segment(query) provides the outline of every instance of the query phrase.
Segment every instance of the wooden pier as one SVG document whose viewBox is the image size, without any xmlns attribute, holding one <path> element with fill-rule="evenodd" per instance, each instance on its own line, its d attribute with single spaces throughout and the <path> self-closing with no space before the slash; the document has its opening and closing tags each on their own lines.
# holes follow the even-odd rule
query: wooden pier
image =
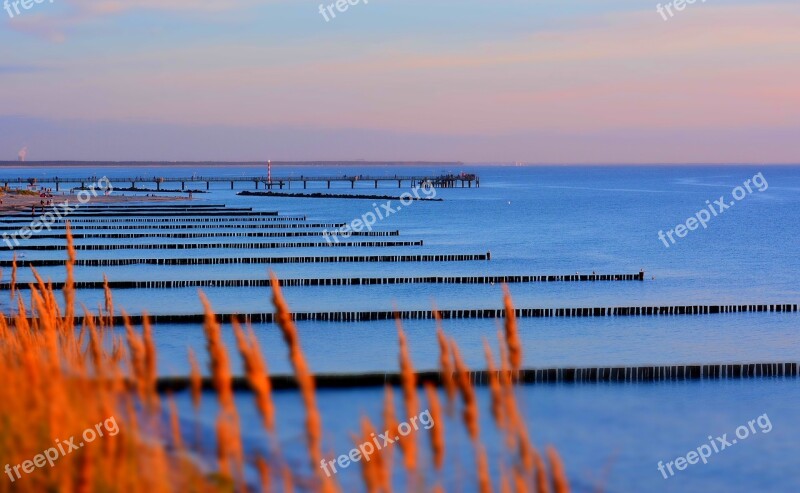
<svg viewBox="0 0 800 493">
<path fill-rule="evenodd" d="M 412 188 L 416 186 L 431 186 L 437 188 L 471 188 L 480 186 L 480 178 L 475 174 L 462 173 L 457 174 L 423 175 L 382 175 L 276 176 L 259 175 L 235 177 L 229 176 L 186 176 L 182 177 L 148 176 L 107 177 L 112 187 L 121 188 L 123 183 L 135 189 L 138 183 L 154 184 L 157 191 L 161 190 L 161 185 L 170 183 L 181 184 L 181 190 L 186 190 L 188 184 L 205 183 L 206 190 L 210 190 L 210 183 L 226 183 L 232 191 L 236 183 L 252 184 L 255 189 L 262 187 L 268 190 L 290 188 L 294 184 L 306 189 L 309 183 L 326 185 L 329 190 L 332 184 L 340 183 L 349 184 L 351 189 L 355 189 L 357 184 L 363 183 L 377 189 L 381 183 L 397 184 L 397 188 L 402 188 L 404 184 Z M 7 178 L 3 180 L 4 185 L 34 185 L 38 186 L 51 185 L 57 192 L 65 185 L 73 185 L 73 188 L 86 189 L 87 185 L 93 185 L 103 178 L 98 176 L 82 177 L 53 177 L 29 177 Z"/>
</svg>

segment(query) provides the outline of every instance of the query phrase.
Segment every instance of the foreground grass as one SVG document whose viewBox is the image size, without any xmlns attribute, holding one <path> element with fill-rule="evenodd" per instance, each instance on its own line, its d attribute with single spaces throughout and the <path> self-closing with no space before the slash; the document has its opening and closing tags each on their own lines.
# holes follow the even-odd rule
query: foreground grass
<svg viewBox="0 0 800 493">
<path fill-rule="evenodd" d="M 0 484 L 0 492 L 122 492 L 343 491 L 335 477 L 323 473 L 322 417 L 317 405 L 314 378 L 305 359 L 295 325 L 276 279 L 272 277 L 272 299 L 305 409 L 305 446 L 310 467 L 290 467 L 283 457 L 276 435 L 274 406 L 267 365 L 252 329 L 233 322 L 237 345 L 263 426 L 270 438 L 269 456 L 247 456 L 242 445 L 238 410 L 234 403 L 228 349 L 222 343 L 221 330 L 209 301 L 202 295 L 210 373 L 219 407 L 213 455 L 185 444 L 172 398 L 157 393 L 156 350 L 151 326 L 146 320 L 140 329 L 124 323 L 124 338 L 113 329 L 114 306 L 112 294 L 106 285 L 105 306 L 93 312 L 81 307 L 84 318 L 80 327 L 75 326 L 76 309 L 73 270 L 75 254 L 69 230 L 65 287 L 58 293 L 35 272 L 28 305 L 12 287 L 10 296 L 17 308 L 13 313 L 0 313 L 0 467 L 5 468 Z M 475 459 L 474 469 L 459 480 L 467 491 L 566 493 L 569 489 L 559 456 L 553 448 L 547 449 L 547 463 L 531 442 L 514 394 L 514 371 L 522 368 L 523 357 L 510 295 L 506 289 L 504 301 L 509 315 L 498 334 L 499 369 L 490 344 L 485 340 L 487 366 L 490 371 L 491 414 L 506 452 L 491 459 L 497 462 L 500 477 L 490 478 L 489 461 L 478 424 L 479 411 L 470 378 L 455 341 L 447 337 L 437 320 L 441 373 L 446 403 L 439 403 L 439 392 L 427 383 L 420 392 L 402 326 L 398 320 L 399 365 L 402 377 L 397 407 L 393 388 L 386 387 L 383 422 L 375 424 L 363 417 L 361 429 L 353 431 L 354 444 L 369 442 L 375 430 L 391 430 L 421 413 L 421 393 L 434 426 L 424 433 L 410 433 L 392 446 L 376 451 L 369 461 L 359 461 L 364 488 L 367 492 L 390 492 L 398 478 L 412 491 L 444 491 L 440 474 L 448 464 L 444 414 L 456 415 L 469 434 Z M 202 378 L 195 356 L 189 353 L 194 407 L 200 407 Z M 430 464 L 422 464 L 422 447 L 429 447 Z M 245 481 L 245 471 L 257 471 L 258 480 Z M 61 312 L 56 296 L 63 296 L 65 310 Z M 14 266 L 11 276 L 13 285 L 17 274 Z"/>
</svg>

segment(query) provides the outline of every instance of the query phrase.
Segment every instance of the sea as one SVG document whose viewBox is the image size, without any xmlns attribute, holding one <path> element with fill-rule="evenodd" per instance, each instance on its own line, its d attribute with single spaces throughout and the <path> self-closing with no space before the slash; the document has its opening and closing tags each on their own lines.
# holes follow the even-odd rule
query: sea
<svg viewBox="0 0 800 493">
<path fill-rule="evenodd" d="M 385 241 L 423 241 L 421 246 L 255 249 L 251 248 L 79 251 L 78 259 L 428 254 L 491 254 L 491 260 L 452 262 L 241 264 L 197 266 L 138 265 L 75 268 L 77 281 L 109 281 L 227 279 L 304 278 L 600 274 L 644 274 L 644 281 L 510 283 L 509 288 L 517 308 L 777 304 L 799 303 L 800 166 L 613 166 L 387 165 L 369 163 L 332 166 L 273 165 L 272 177 L 365 175 L 385 177 L 475 173 L 481 186 L 434 189 L 438 201 L 390 202 L 395 212 L 374 223 L 373 231 L 399 231 L 399 236 L 349 239 Z M 796 378 L 760 377 L 756 378 L 666 382 L 533 384 L 520 387 L 517 392 L 533 441 L 541 449 L 552 444 L 562 456 L 574 492 L 663 492 L 800 491 L 796 466 L 800 451 L 800 383 Z M 782 362 L 800 362 L 800 313 L 728 313 L 710 315 L 519 319 L 525 368 L 546 368 Z M 282 289 L 293 311 L 320 312 L 503 308 L 503 286 L 496 284 L 406 284 L 288 287 Z M 396 372 L 399 367 L 395 321 L 365 322 L 298 322 L 299 335 L 311 369 L 318 373 Z M 192 204 L 217 204 L 305 217 L 312 223 L 349 223 L 381 207 L 388 199 L 240 196 L 241 190 L 255 191 L 255 183 L 212 182 L 207 193 L 192 193 Z M 362 415 L 380 422 L 383 389 L 319 389 L 318 394 L 325 432 L 324 449 L 331 457 L 348 452 Z M 45 167 L 20 165 L 0 167 L 0 180 L 22 177 L 166 177 L 266 175 L 266 168 L 223 163 L 181 167 Z M 162 289 L 121 289 L 114 291 L 114 306 L 131 314 L 201 314 L 197 287 Z M 189 347 L 206 362 L 202 327 L 196 324 L 157 324 L 155 331 L 160 375 L 187 376 Z M 469 480 L 475 469 L 467 435 L 457 416 L 446 419 L 448 466 L 438 477 L 447 491 L 475 491 Z M 455 319 L 442 321 L 445 331 L 456 341 L 469 368 L 485 369 L 484 340 L 497 347 L 497 319 Z M 267 313 L 273 310 L 268 287 L 202 287 L 217 313 Z M 281 448 L 299 465 L 304 460 L 302 402 L 295 391 L 276 391 Z M 439 353 L 433 320 L 404 320 L 415 370 L 436 370 Z M 294 183 L 280 192 L 399 195 L 411 191 L 410 183 L 359 181 L 354 184 Z M 661 473 L 659 463 L 667 463 L 721 437 L 735 438 L 737 428 L 761 417 L 748 437 L 673 475 Z M 286 348 L 276 325 L 256 322 L 253 326 L 272 374 L 291 374 Z M 216 411 L 211 393 L 205 396 L 201 412 L 195 412 L 185 391 L 175 395 L 183 424 L 211 442 Z M 496 483 L 504 445 L 489 415 L 489 391 L 480 387 L 481 426 Z M 247 449 L 264 450 L 266 441 L 250 393 L 238 393 Z M 182 239 L 144 238 L 124 240 L 127 244 L 292 241 L 324 241 L 320 238 L 200 238 Z M 351 466 L 337 475 L 345 491 L 361 491 L 360 469 Z M 92 309 L 103 303 L 103 290 L 81 289 L 77 299 Z M 18 250 L 22 259 L 63 259 L 65 251 Z M 63 281 L 64 267 L 40 267 L 42 277 Z M 55 245 L 64 240 L 33 238 L 24 245 Z M 76 240 L 76 245 L 114 243 L 120 240 Z M 242 374 L 241 360 L 231 351 L 234 373 Z M 215 224 L 203 224 L 189 231 L 216 232 Z M 236 344 L 227 325 L 223 337 L 231 350 Z M 31 272 L 21 268 L 18 282 L 32 280 Z M 9 310 L 8 296 L 0 296 L 0 309 Z M 205 192 L 205 181 L 187 185 Z M 4 248 L 0 260 L 10 260 L 12 253 Z M 156 187 L 143 179 L 137 186 Z M 431 460 L 425 446 L 422 460 Z"/>
</svg>

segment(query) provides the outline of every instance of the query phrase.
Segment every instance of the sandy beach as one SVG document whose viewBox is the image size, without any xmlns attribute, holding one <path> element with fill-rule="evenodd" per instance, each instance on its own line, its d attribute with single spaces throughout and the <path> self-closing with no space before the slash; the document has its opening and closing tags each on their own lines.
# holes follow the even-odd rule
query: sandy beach
<svg viewBox="0 0 800 493">
<path fill-rule="evenodd" d="M 44 199 L 37 195 L 22 194 L 14 191 L 8 192 L 0 192 L 0 200 L 3 202 L 0 205 L 0 213 L 17 212 L 21 212 L 30 211 L 32 206 L 41 207 L 41 200 L 51 200 L 53 205 L 58 205 L 68 200 L 72 204 L 79 203 L 77 194 L 63 193 L 55 194 L 50 198 Z M 191 200 L 187 197 L 181 196 L 177 197 L 173 196 L 166 197 L 162 196 L 130 195 L 112 194 L 107 196 L 100 196 L 92 197 L 85 205 L 98 204 L 121 203 L 146 202 L 150 203 L 157 202 L 165 202 L 186 201 Z"/>
</svg>

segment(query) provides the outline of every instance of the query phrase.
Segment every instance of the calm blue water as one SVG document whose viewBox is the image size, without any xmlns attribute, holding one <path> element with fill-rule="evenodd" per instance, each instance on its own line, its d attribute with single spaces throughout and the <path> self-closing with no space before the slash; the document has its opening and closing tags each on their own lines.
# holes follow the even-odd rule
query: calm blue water
<svg viewBox="0 0 800 493">
<path fill-rule="evenodd" d="M 375 230 L 401 232 L 400 237 L 358 238 L 354 240 L 425 240 L 423 247 L 149 250 L 79 252 L 79 258 L 331 255 L 410 253 L 493 253 L 489 262 L 253 265 L 77 268 L 78 280 L 99 280 L 105 272 L 110 280 L 263 278 L 270 267 L 281 277 L 318 277 L 607 273 L 647 272 L 646 282 L 511 284 L 515 304 L 520 307 L 611 306 L 637 304 L 703 304 L 798 303 L 800 167 L 615 167 L 545 168 L 466 166 L 460 169 L 301 167 L 273 171 L 273 175 L 418 174 L 467 171 L 480 174 L 481 188 L 436 190 L 443 202 L 416 202 L 377 224 Z M 576 491 L 590 491 L 608 468 L 607 491 L 799 491 L 800 483 L 790 466 L 800 451 L 797 413 L 800 403 L 797 381 L 742 381 L 641 385 L 578 385 L 531 387 L 519 390 L 537 444 L 554 443 L 564 456 Z M 691 317 L 520 320 L 526 366 L 710 363 L 800 360 L 797 314 L 731 314 Z M 405 309 L 501 307 L 502 290 L 496 285 L 388 285 L 378 286 L 284 288 L 289 304 L 298 311 Z M 321 372 L 396 371 L 396 334 L 393 322 L 366 323 L 299 323 L 303 344 L 313 370 Z M 353 200 L 238 197 L 223 183 L 212 186 L 212 193 L 194 195 L 195 203 L 220 203 L 308 216 L 310 222 L 348 222 L 374 209 L 370 200 Z M 346 453 L 361 411 L 374 416 L 381 406 L 378 390 L 320 392 L 331 452 Z M 721 435 L 766 412 L 772 419 L 773 431 L 750 439 L 665 481 L 655 467 L 659 460 L 668 461 L 704 443 L 708 435 Z M 196 168 L 96 169 L 0 169 L 0 176 L 123 176 L 252 175 L 265 170 L 225 166 Z M 196 288 L 165 290 L 116 290 L 115 304 L 131 313 L 198 313 Z M 162 374 L 185 374 L 187 346 L 203 352 L 201 328 L 188 325 L 161 325 L 155 330 Z M 761 171 L 769 188 L 753 192 L 667 249 L 657 234 L 671 229 L 722 196 L 730 203 L 732 190 Z M 494 320 L 450 321 L 443 326 L 458 342 L 470 367 L 483 367 L 482 339 L 496 340 Z M 218 312 L 270 312 L 269 290 L 254 288 L 205 288 Z M 416 368 L 435 368 L 437 354 L 432 321 L 405 322 Z M 271 324 L 254 326 L 273 373 L 290 372 L 279 333 Z M 278 398 L 283 415 L 286 444 L 299 438 L 298 396 L 282 392 Z M 170 243 L 324 241 L 315 238 L 127 239 L 124 240 L 132 243 Z M 78 298 L 88 306 L 102 304 L 102 291 L 83 290 Z M 468 443 L 456 423 L 447 426 L 448 443 Z M 24 251 L 25 258 L 63 258 L 64 252 Z M 63 268 L 46 267 L 39 272 L 55 280 L 63 278 Z M 359 183 L 354 193 L 375 193 L 372 183 Z M 179 397 L 186 421 L 193 419 L 184 395 Z M 201 225 L 202 231 L 249 231 Z M 28 244 L 60 244 L 62 240 L 32 239 Z M 387 185 L 378 192 L 393 195 L 405 191 Z M 459 462 L 468 473 L 473 470 L 471 455 Z M 355 482 L 358 469 L 352 468 L 340 477 Z M 348 184 L 332 191 L 352 194 Z M 447 481 L 456 481 L 457 471 L 449 471 Z M 95 239 L 75 243 L 113 243 Z M 32 278 L 21 270 L 20 280 Z"/>
</svg>

